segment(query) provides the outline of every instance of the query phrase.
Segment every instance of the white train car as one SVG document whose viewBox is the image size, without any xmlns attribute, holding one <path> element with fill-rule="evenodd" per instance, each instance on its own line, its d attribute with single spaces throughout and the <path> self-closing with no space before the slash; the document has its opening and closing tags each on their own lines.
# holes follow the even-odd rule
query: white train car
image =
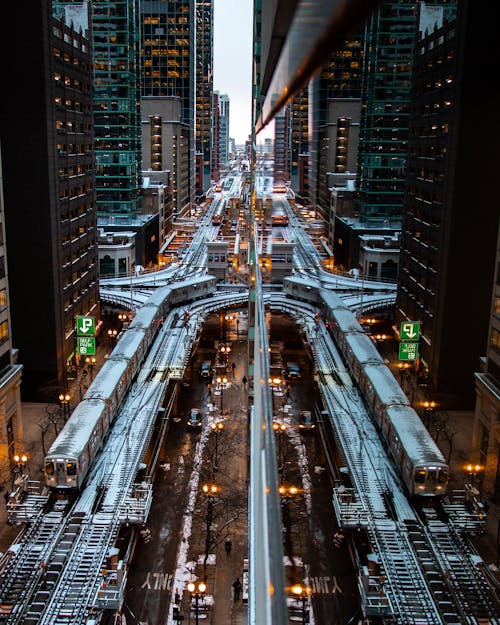
<svg viewBox="0 0 500 625">
<path fill-rule="evenodd" d="M 382 430 L 394 460 L 398 467 L 403 480 L 411 496 L 440 497 L 446 493 L 449 476 L 448 466 L 441 452 L 433 440 L 428 434 L 415 410 L 409 406 L 394 405 L 386 408 Z"/>
<path fill-rule="evenodd" d="M 59 435 L 51 446 L 45 458 L 44 467 L 46 483 L 49 488 L 60 490 L 79 490 L 86 476 L 92 461 L 104 438 L 104 433 L 108 430 L 110 417 L 106 402 L 100 399 L 84 399 L 75 409 Z"/>
<path fill-rule="evenodd" d="M 382 428 L 382 423 L 386 407 L 390 405 L 400 405 L 409 406 L 410 402 L 402 390 L 389 368 L 382 363 L 377 365 L 367 364 L 362 367 L 363 373 L 358 379 L 358 383 L 362 392 L 366 402 L 380 428 Z"/>
<path fill-rule="evenodd" d="M 363 366 L 366 364 L 384 364 L 384 360 L 373 343 L 371 338 L 366 334 L 354 333 L 356 334 L 349 334 L 345 336 L 345 349 L 344 354 L 347 366 L 349 367 L 355 379 L 358 380 L 363 374 Z"/>
</svg>

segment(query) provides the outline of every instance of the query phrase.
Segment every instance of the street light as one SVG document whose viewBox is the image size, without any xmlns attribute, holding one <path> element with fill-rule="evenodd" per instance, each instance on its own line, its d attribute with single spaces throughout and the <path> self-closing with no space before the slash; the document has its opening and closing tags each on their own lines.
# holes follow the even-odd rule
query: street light
<svg viewBox="0 0 500 625">
<path fill-rule="evenodd" d="M 424 420 L 427 428 L 429 428 L 432 422 L 432 417 L 434 410 L 436 406 L 436 402 L 432 401 L 426 401 L 423 403 L 424 409 L 424 413 L 425 417 Z"/>
<path fill-rule="evenodd" d="M 85 361 L 90 370 L 90 379 L 92 382 L 93 378 L 93 369 L 95 365 L 96 361 L 95 355 L 91 357 L 86 357 Z"/>
<path fill-rule="evenodd" d="M 206 483 L 202 485 L 202 490 L 207 499 L 206 533 L 205 544 L 204 573 L 204 578 L 206 581 L 207 574 L 206 569 L 211 543 L 211 529 L 213 518 L 213 497 L 219 492 L 220 488 L 214 483 L 208 484 Z"/>
<path fill-rule="evenodd" d="M 272 427 L 274 432 L 277 436 L 278 444 L 278 470 L 282 472 L 284 462 L 283 461 L 282 437 L 285 433 L 287 429 L 287 424 L 283 422 L 273 421 Z"/>
<path fill-rule="evenodd" d="M 218 385 L 220 389 L 221 396 L 220 407 L 220 414 L 223 415 L 223 393 L 225 386 L 226 385 L 228 381 L 226 377 L 221 377 L 217 377 L 216 380 Z"/>
<path fill-rule="evenodd" d="M 312 590 L 309 586 L 303 586 L 300 584 L 296 584 L 292 586 L 291 590 L 297 601 L 301 601 L 302 605 L 302 624 L 305 625 L 309 623 L 309 612 L 307 608 L 307 603 L 308 599 L 311 594 Z"/>
<path fill-rule="evenodd" d="M 68 418 L 70 414 L 70 404 L 71 396 L 68 392 L 59 394 L 59 401 L 61 405 L 62 414 L 63 414 L 64 423 L 66 423 Z"/>
<path fill-rule="evenodd" d="M 117 334 L 118 336 L 118 330 L 114 329 L 108 329 L 107 333 L 111 345 L 116 344 Z"/>
<path fill-rule="evenodd" d="M 224 428 L 224 422 L 221 420 L 217 421 L 213 421 L 211 424 L 211 428 L 215 435 L 215 448 L 214 461 L 212 466 L 213 468 L 213 472 L 217 471 L 218 467 L 218 438 L 219 434 Z"/>
<path fill-rule="evenodd" d="M 14 461 L 16 462 L 18 471 L 22 476 L 24 472 L 24 468 L 27 464 L 28 460 L 28 456 L 25 454 L 20 455 L 16 454 L 15 456 L 14 454 Z"/>
<path fill-rule="evenodd" d="M 228 345 L 221 345 L 220 350 L 224 358 L 224 362 L 225 370 L 227 370 L 229 354 L 231 351 L 231 347 Z"/>
<path fill-rule="evenodd" d="M 205 582 L 201 581 L 197 583 L 191 580 L 187 585 L 187 589 L 191 594 L 191 598 L 195 598 L 195 624 L 199 625 L 199 599 L 205 595 L 206 590 L 206 586 Z"/>
<path fill-rule="evenodd" d="M 468 464 L 466 468 L 468 473 L 471 486 L 476 487 L 476 489 L 479 485 L 480 477 L 479 477 L 484 468 L 481 464 Z"/>
</svg>

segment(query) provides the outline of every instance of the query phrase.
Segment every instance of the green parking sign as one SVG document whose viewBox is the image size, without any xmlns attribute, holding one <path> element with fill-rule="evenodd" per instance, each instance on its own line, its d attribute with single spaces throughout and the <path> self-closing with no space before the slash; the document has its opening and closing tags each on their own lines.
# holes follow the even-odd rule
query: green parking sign
<svg viewBox="0 0 500 625">
<path fill-rule="evenodd" d="M 76 316 L 76 328 L 78 336 L 95 336 L 95 317 L 91 316 Z"/>
<path fill-rule="evenodd" d="M 82 355 L 91 356 L 96 354 L 96 341 L 95 337 L 90 337 L 92 336 L 87 337 L 77 336 L 77 354 Z"/>
<path fill-rule="evenodd" d="M 404 361 L 414 361 L 418 359 L 418 342 L 400 342 L 399 347 L 399 360 Z"/>
<path fill-rule="evenodd" d="M 400 328 L 400 340 L 409 340 L 416 341 L 419 339 L 420 331 L 420 322 L 414 321 L 407 322 L 402 322 Z"/>
</svg>

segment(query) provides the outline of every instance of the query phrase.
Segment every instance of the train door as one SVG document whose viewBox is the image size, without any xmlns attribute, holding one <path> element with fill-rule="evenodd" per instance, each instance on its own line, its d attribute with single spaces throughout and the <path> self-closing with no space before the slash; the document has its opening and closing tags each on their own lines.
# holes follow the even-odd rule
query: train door
<svg viewBox="0 0 500 625">
<path fill-rule="evenodd" d="M 54 460 L 55 476 L 55 481 L 57 486 L 66 486 L 67 481 L 66 476 L 66 464 L 64 460 Z"/>
</svg>

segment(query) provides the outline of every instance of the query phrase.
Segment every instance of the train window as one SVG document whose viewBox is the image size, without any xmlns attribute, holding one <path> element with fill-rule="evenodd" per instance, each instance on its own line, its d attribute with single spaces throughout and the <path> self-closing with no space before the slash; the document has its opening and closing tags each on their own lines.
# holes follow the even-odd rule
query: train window
<svg viewBox="0 0 500 625">
<path fill-rule="evenodd" d="M 424 483 L 425 481 L 426 475 L 426 471 L 424 470 L 417 470 L 415 474 L 415 483 Z"/>
<path fill-rule="evenodd" d="M 66 472 L 68 476 L 72 476 L 76 475 L 76 463 L 68 462 L 66 464 Z"/>
<path fill-rule="evenodd" d="M 439 474 L 439 482 L 443 484 L 446 484 L 448 481 L 448 474 L 446 470 L 442 469 Z"/>
<path fill-rule="evenodd" d="M 52 462 L 45 464 L 45 471 L 46 475 L 53 475 L 54 471 L 54 467 Z"/>
</svg>

